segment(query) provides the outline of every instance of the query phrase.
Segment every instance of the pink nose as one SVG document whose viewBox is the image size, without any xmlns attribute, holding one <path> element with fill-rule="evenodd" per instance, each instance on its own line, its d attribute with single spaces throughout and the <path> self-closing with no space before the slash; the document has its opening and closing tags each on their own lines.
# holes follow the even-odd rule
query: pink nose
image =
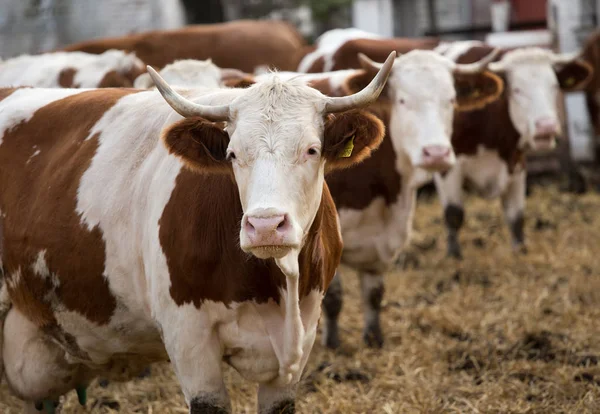
<svg viewBox="0 0 600 414">
<path fill-rule="evenodd" d="M 423 163 L 425 167 L 438 168 L 446 168 L 450 167 L 450 162 L 451 148 L 446 146 L 440 145 L 431 145 L 423 148 Z"/>
<path fill-rule="evenodd" d="M 536 136 L 557 135 L 559 132 L 559 125 L 557 121 L 553 118 L 549 117 L 545 117 L 537 120 L 535 124 L 536 132 Z"/>
<path fill-rule="evenodd" d="M 286 237 L 291 231 L 291 227 L 287 215 L 282 214 L 267 217 L 247 216 L 244 225 L 245 232 L 253 246 L 273 246 L 285 244 Z"/>
</svg>

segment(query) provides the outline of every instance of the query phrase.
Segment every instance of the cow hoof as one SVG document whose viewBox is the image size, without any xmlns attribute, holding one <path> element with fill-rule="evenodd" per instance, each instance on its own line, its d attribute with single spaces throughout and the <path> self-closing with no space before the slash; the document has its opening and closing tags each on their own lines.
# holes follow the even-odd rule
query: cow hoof
<svg viewBox="0 0 600 414">
<path fill-rule="evenodd" d="M 453 258 L 457 260 L 462 260 L 463 258 L 462 251 L 461 253 L 461 248 L 458 246 L 449 246 L 447 254 L 448 257 Z"/>
<path fill-rule="evenodd" d="M 87 401 L 87 390 L 85 386 L 78 386 L 76 389 L 76 391 L 78 398 L 79 403 L 81 406 L 85 406 Z"/>
<path fill-rule="evenodd" d="M 325 347 L 326 347 L 333 350 L 336 349 L 340 347 L 340 341 L 338 336 L 336 335 L 327 335 L 324 339 L 324 343 Z"/>
<path fill-rule="evenodd" d="M 514 252 L 518 254 L 524 255 L 528 254 L 528 249 L 526 245 L 524 244 L 517 244 L 519 245 L 514 245 L 513 248 Z"/>
<path fill-rule="evenodd" d="M 382 331 L 379 326 L 371 326 L 366 328 L 363 334 L 363 340 L 367 347 L 372 348 L 382 348 L 384 340 Z"/>
</svg>

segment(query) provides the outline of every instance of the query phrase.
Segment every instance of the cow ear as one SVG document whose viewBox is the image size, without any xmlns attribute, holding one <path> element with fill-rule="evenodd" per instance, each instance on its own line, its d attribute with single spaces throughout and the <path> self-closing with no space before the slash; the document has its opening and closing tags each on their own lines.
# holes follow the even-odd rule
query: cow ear
<svg viewBox="0 0 600 414">
<path fill-rule="evenodd" d="M 224 86 L 231 88 L 246 88 L 253 85 L 255 83 L 253 79 L 249 77 L 245 77 L 243 78 L 233 78 L 223 79 L 222 82 Z"/>
<path fill-rule="evenodd" d="M 322 153 L 326 160 L 326 173 L 336 169 L 346 168 L 361 161 L 370 156 L 372 152 L 378 148 L 384 138 L 385 128 L 381 120 L 374 115 L 368 112 L 360 110 L 354 110 L 336 114 L 329 114 L 325 120 L 324 133 L 324 143 Z"/>
<path fill-rule="evenodd" d="M 170 153 L 180 158 L 188 168 L 194 171 L 204 173 L 228 173 L 232 170 L 230 162 L 226 160 L 226 153 L 229 142 L 229 137 L 227 133 L 224 129 L 224 123 L 214 123 L 198 117 L 193 117 L 184 119 L 168 127 L 163 133 L 162 138 L 165 145 Z"/>
<path fill-rule="evenodd" d="M 564 65 L 558 66 L 555 70 L 558 81 L 561 88 L 564 92 L 569 92 L 583 89 L 587 85 L 593 74 L 593 67 L 588 62 L 578 59 Z"/>
<path fill-rule="evenodd" d="M 462 74 L 454 73 L 456 96 L 456 109 L 460 111 L 469 111 L 483 108 L 488 104 L 498 99 L 503 92 L 504 88 L 504 81 L 497 75 L 487 70 L 478 73 L 470 74 Z"/>
<path fill-rule="evenodd" d="M 98 86 L 99 88 L 122 87 L 132 87 L 133 85 L 131 81 L 126 77 L 117 72 L 118 71 L 113 70 L 105 74 L 105 75 L 100 82 Z"/>
</svg>

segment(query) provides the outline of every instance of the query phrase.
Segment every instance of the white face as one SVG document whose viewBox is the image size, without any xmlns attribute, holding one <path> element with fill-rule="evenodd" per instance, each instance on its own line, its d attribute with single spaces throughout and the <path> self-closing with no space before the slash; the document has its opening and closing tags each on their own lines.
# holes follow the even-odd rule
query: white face
<svg viewBox="0 0 600 414">
<path fill-rule="evenodd" d="M 322 108 L 317 107 L 322 99 L 317 91 L 300 83 L 281 82 L 250 89 L 244 96 L 232 103 L 232 119 L 227 128 L 230 138 L 228 157 L 231 161 L 244 213 L 240 234 L 241 249 L 260 258 L 272 257 L 281 258 L 291 250 L 299 248 L 305 235 L 313 221 L 321 201 L 324 178 L 324 160 L 321 156 L 323 128 Z M 275 89 L 295 88 L 294 99 L 280 100 L 281 93 L 275 93 Z"/>
<path fill-rule="evenodd" d="M 455 156 L 451 145 L 452 125 L 456 95 L 452 73 L 453 64 L 432 52 L 414 51 L 397 59 L 387 84 L 392 106 L 390 125 L 390 136 L 396 147 L 402 149 L 409 159 L 412 166 L 432 171 L 446 170 L 455 163 Z"/>
<path fill-rule="evenodd" d="M 557 113 L 557 103 L 559 88 L 558 80 L 549 60 L 545 61 L 535 60 L 531 62 L 525 61 L 509 65 L 506 70 L 507 87 L 509 99 L 509 111 L 512 123 L 521 136 L 520 146 L 527 146 L 532 149 L 552 149 L 555 145 L 555 137 L 561 133 L 560 122 Z"/>
</svg>

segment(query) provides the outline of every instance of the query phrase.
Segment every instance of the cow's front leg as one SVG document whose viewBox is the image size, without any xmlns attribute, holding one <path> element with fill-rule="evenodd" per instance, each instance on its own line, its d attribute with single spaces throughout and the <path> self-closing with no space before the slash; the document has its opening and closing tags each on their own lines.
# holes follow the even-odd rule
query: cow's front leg
<svg viewBox="0 0 600 414">
<path fill-rule="evenodd" d="M 384 293 L 384 283 L 383 276 L 378 274 L 359 273 L 364 313 L 364 324 L 363 339 L 367 346 L 381 348 L 384 340 L 380 322 L 380 315 L 381 305 Z"/>
<path fill-rule="evenodd" d="M 258 414 L 293 414 L 296 412 L 295 407 L 296 384 L 282 387 L 278 387 L 271 384 L 260 384 L 258 392 Z"/>
<path fill-rule="evenodd" d="M 162 324 L 163 340 L 183 392 L 191 414 L 226 414 L 230 412 L 230 400 L 223 379 L 221 363 L 223 357 L 219 340 L 215 328 L 209 319 L 208 312 L 196 308 L 190 304 L 186 304 L 161 316 Z"/>
<path fill-rule="evenodd" d="M 323 300 L 322 307 L 325 318 L 323 328 L 323 335 L 322 339 L 323 345 L 329 348 L 334 349 L 340 346 L 338 321 L 339 315 L 342 308 L 343 300 L 343 290 L 339 274 L 336 273 L 330 284 Z"/>
<path fill-rule="evenodd" d="M 460 165 L 456 165 L 443 176 L 439 173 L 434 174 L 434 179 L 440 200 L 444 210 L 444 219 L 448 234 L 447 243 L 447 250 L 448 256 L 460 259 L 462 258 L 462 252 L 458 237 L 461 228 L 464 222 L 463 193 L 463 177 Z"/>
<path fill-rule="evenodd" d="M 508 186 L 502 196 L 502 203 L 505 219 L 510 229 L 513 249 L 518 252 L 526 253 L 527 251 L 525 244 L 524 231 L 524 214 L 526 193 L 526 171 L 522 170 L 514 173 Z"/>
</svg>

